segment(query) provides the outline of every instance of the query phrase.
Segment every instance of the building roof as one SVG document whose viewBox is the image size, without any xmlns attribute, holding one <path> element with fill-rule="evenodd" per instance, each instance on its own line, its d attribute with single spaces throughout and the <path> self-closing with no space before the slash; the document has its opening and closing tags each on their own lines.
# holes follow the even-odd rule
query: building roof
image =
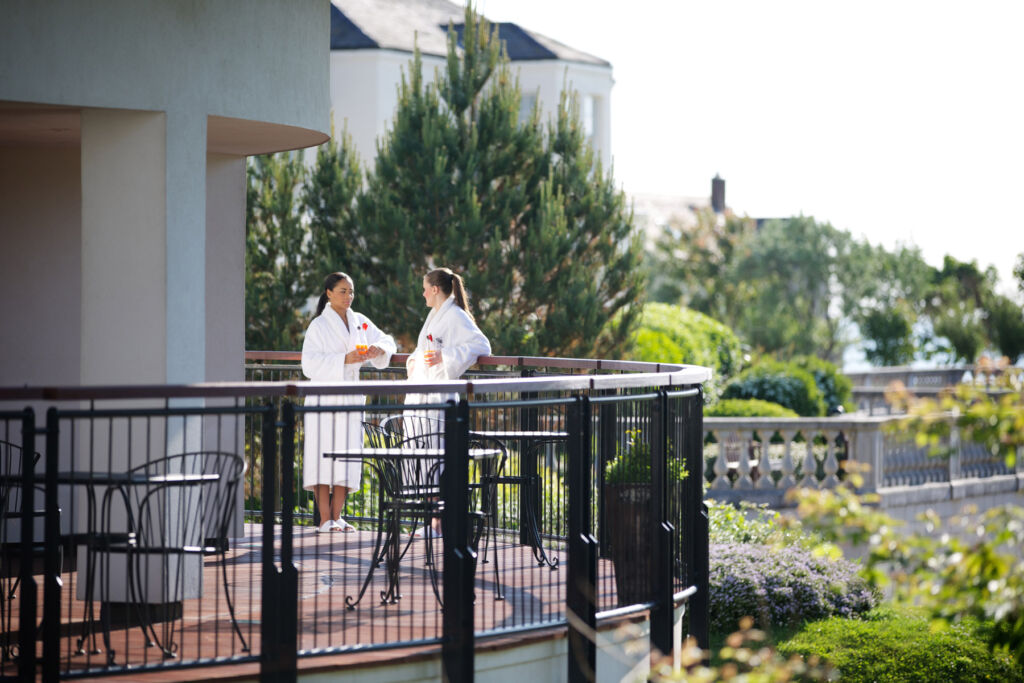
<svg viewBox="0 0 1024 683">
<path fill-rule="evenodd" d="M 711 209 L 710 197 L 690 197 L 673 195 L 633 193 L 628 195 L 634 212 L 634 223 L 644 238 L 646 244 L 652 245 L 661 234 L 665 226 L 672 221 L 676 221 L 680 227 L 687 228 L 697 225 L 697 211 Z"/>
<path fill-rule="evenodd" d="M 465 7 L 446 0 L 331 0 L 331 50 L 388 49 L 411 53 L 417 44 L 422 54 L 441 56 L 447 55 L 447 31 L 450 22 L 460 33 L 465 14 Z M 511 61 L 543 60 L 557 60 L 611 67 L 608 61 L 572 48 L 559 42 L 510 22 L 502 22 L 497 25 L 500 39 L 505 43 Z"/>
</svg>

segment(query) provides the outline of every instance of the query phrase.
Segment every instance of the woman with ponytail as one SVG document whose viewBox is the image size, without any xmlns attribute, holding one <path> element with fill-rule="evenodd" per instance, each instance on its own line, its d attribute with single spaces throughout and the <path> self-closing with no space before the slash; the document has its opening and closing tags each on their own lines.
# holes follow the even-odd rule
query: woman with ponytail
<svg viewBox="0 0 1024 683">
<path fill-rule="evenodd" d="M 368 362 L 378 369 L 386 367 L 397 347 L 393 338 L 380 330 L 366 316 L 350 309 L 355 293 L 353 279 L 344 273 L 336 272 L 327 276 L 322 287 L 316 313 L 307 330 L 303 342 L 301 362 L 303 374 L 311 380 L 325 382 L 358 381 L 360 367 Z M 313 491 L 321 524 L 317 531 L 354 531 L 354 527 L 341 517 L 349 489 L 360 487 L 361 462 L 336 461 L 322 456 L 325 452 L 361 447 L 363 442 L 362 415 L 358 410 L 334 413 L 306 413 L 304 420 L 304 446 L 303 485 L 305 489 Z M 307 397 L 305 405 L 365 405 L 365 396 L 337 394 Z"/>
<path fill-rule="evenodd" d="M 417 347 L 407 360 L 407 372 L 410 380 L 425 382 L 458 378 L 482 356 L 491 354 L 490 343 L 477 325 L 469 309 L 468 297 L 462 278 L 447 268 L 436 268 L 423 277 L 423 295 L 426 305 L 431 309 L 419 333 Z M 413 410 L 405 414 L 404 434 L 438 432 L 436 426 L 443 417 L 438 411 Z M 452 398 L 457 398 L 455 394 L 411 394 L 406 397 L 406 404 L 429 403 L 441 403 Z M 421 537 L 426 534 L 440 538 L 440 519 L 433 516 L 430 527 L 415 530 L 414 536 Z M 442 465 L 438 463 L 434 473 L 439 474 Z M 442 439 L 438 438 L 437 447 L 443 447 Z"/>
<path fill-rule="evenodd" d="M 462 278 L 447 268 L 436 268 L 423 277 L 423 295 L 426 305 L 431 309 L 420 331 L 416 348 L 406 361 L 409 379 L 424 381 L 440 379 L 457 379 L 483 355 L 490 355 L 491 349 L 489 341 L 476 324 L 470 311 L 467 293 Z"/>
</svg>

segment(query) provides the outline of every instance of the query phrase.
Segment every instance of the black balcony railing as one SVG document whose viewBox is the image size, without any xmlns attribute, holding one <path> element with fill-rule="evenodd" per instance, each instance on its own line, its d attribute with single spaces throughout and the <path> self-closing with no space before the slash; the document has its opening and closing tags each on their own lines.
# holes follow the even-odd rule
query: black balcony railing
<svg viewBox="0 0 1024 683">
<path fill-rule="evenodd" d="M 593 628 L 618 614 L 650 610 L 652 644 L 664 653 L 672 649 L 675 608 L 686 605 L 688 631 L 707 645 L 707 515 L 702 503 L 702 368 L 563 359 L 485 358 L 467 380 L 429 385 L 400 382 L 397 368 L 372 372 L 358 385 L 299 382 L 295 354 L 272 360 L 251 353 L 245 384 L 0 389 L 0 454 L 2 458 L 0 677 L 43 680 L 258 662 L 264 680 L 294 679 L 301 660 L 321 655 L 418 645 L 440 648 L 444 676 L 453 681 L 473 678 L 475 639 L 561 626 L 569 628 L 569 672 L 573 680 L 595 670 Z M 315 452 L 362 465 L 360 486 L 349 492 L 343 515 L 357 531 L 318 533 L 312 494 L 303 487 L 307 428 L 319 434 Z M 624 494 L 604 478 L 609 461 L 632 450 L 648 459 L 650 476 Z M 414 493 L 406 473 L 436 465 Z M 412 532 L 440 521 L 442 537 L 419 539 Z M 626 516 L 633 524 L 624 532 L 616 522 Z M 689 474 L 681 483 L 673 476 L 682 466 Z"/>
</svg>

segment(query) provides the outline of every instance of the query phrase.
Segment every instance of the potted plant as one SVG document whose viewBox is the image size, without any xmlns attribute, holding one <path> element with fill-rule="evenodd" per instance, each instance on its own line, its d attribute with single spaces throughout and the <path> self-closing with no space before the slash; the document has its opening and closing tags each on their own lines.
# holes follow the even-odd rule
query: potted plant
<svg viewBox="0 0 1024 683">
<path fill-rule="evenodd" d="M 631 605 L 647 601 L 651 598 L 653 565 L 652 560 L 653 546 L 651 514 L 651 443 L 639 430 L 628 430 L 626 441 L 614 458 L 606 464 L 603 493 L 606 525 L 608 529 L 609 554 L 615 568 L 618 605 Z M 682 463 L 670 457 L 666 464 L 666 474 L 670 485 L 669 489 L 673 497 L 680 493 L 680 483 L 688 475 Z"/>
</svg>

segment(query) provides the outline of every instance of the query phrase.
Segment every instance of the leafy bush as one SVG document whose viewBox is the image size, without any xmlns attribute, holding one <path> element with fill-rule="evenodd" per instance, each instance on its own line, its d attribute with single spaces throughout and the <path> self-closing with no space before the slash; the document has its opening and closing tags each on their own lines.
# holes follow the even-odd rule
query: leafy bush
<svg viewBox="0 0 1024 683">
<path fill-rule="evenodd" d="M 704 408 L 704 417 L 780 417 L 784 418 L 799 417 L 796 412 L 780 404 L 758 399 L 723 399 Z"/>
<path fill-rule="evenodd" d="M 793 410 L 801 416 L 824 416 L 825 404 L 812 374 L 794 365 L 773 361 L 763 361 L 739 374 L 729 382 L 722 393 L 722 399 L 759 399 L 776 403 Z"/>
<path fill-rule="evenodd" d="M 951 625 L 934 633 L 926 616 L 912 612 L 881 608 L 868 613 L 864 620 L 833 618 L 808 624 L 797 634 L 776 646 L 780 655 L 789 656 L 819 657 L 837 668 L 842 682 L 897 682 L 915 683 L 923 681 L 963 682 L 987 681 L 1013 683 L 1024 682 L 1024 673 L 1007 653 L 992 653 L 972 622 Z"/>
<path fill-rule="evenodd" d="M 649 439 L 644 436 L 640 430 L 626 430 L 627 440 L 625 448 L 620 449 L 617 455 L 607 463 L 605 471 L 605 484 L 634 483 L 651 483 L 651 447 Z M 677 482 L 686 479 L 687 473 L 681 461 L 669 458 L 667 462 L 668 480 Z"/>
<path fill-rule="evenodd" d="M 740 341 L 733 331 L 723 324 L 703 314 L 684 307 L 660 303 L 649 303 L 644 306 L 628 357 L 634 360 L 654 362 L 695 364 L 712 368 L 713 376 L 711 382 L 705 384 L 705 395 L 713 400 L 717 395 L 723 382 L 738 372 L 743 362 L 743 355 Z M 618 324 L 614 319 L 612 325 Z"/>
<path fill-rule="evenodd" d="M 741 543 L 760 544 L 802 545 L 806 547 L 813 547 L 821 542 L 820 538 L 792 525 L 780 525 L 781 515 L 764 504 L 759 504 L 743 501 L 737 507 L 729 503 L 719 503 L 710 499 L 706 499 L 709 521 L 709 539 L 711 544 Z"/>
<path fill-rule="evenodd" d="M 969 618 L 994 625 L 983 633 L 993 647 L 1008 651 L 1024 668 L 1024 562 L 1020 557 L 1020 549 L 1024 547 L 1024 506 L 1004 505 L 991 509 L 979 516 L 968 514 L 951 518 L 948 532 L 937 513 L 929 510 L 926 516 L 930 529 L 927 533 L 913 534 L 899 527 L 899 523 L 870 504 L 878 498 L 862 498 L 844 485 L 830 490 L 801 489 L 796 496 L 801 518 L 801 528 L 813 528 L 831 545 L 871 547 L 864 559 L 864 573 L 873 585 L 884 587 L 899 599 L 921 605 L 938 622 L 955 622 Z M 859 473 L 853 473 L 849 478 L 851 485 L 859 485 Z"/>
<path fill-rule="evenodd" d="M 842 374 L 834 364 L 819 358 L 811 356 L 800 356 L 793 359 L 791 363 L 811 373 L 825 403 L 825 415 L 832 415 L 837 414 L 841 406 L 843 412 L 851 412 L 854 407 L 852 399 L 852 381 L 846 376 Z"/>
<path fill-rule="evenodd" d="M 671 655 L 653 663 L 650 680 L 665 683 L 669 681 L 686 681 L 690 683 L 718 683 L 724 681 L 751 683 L 762 683 L 792 681 L 807 683 L 814 681 L 834 681 L 835 676 L 831 666 L 826 663 L 796 656 L 785 658 L 773 647 L 768 634 L 761 630 L 752 628 L 752 619 L 746 617 L 740 626 L 740 630 L 728 635 L 717 648 L 713 638 L 711 666 L 705 664 L 706 651 L 698 647 L 692 635 L 684 641 L 680 654 L 680 667 L 676 668 Z"/>
<path fill-rule="evenodd" d="M 710 546 L 710 614 L 712 630 L 722 633 L 730 633 L 736 629 L 742 617 L 751 616 L 759 628 L 787 628 L 806 621 L 835 616 L 849 617 L 861 614 L 876 606 L 879 597 L 857 573 L 855 565 L 845 560 L 816 556 L 811 550 L 795 545 L 787 546 L 784 552 L 773 546 L 747 543 L 717 543 Z"/>
</svg>

